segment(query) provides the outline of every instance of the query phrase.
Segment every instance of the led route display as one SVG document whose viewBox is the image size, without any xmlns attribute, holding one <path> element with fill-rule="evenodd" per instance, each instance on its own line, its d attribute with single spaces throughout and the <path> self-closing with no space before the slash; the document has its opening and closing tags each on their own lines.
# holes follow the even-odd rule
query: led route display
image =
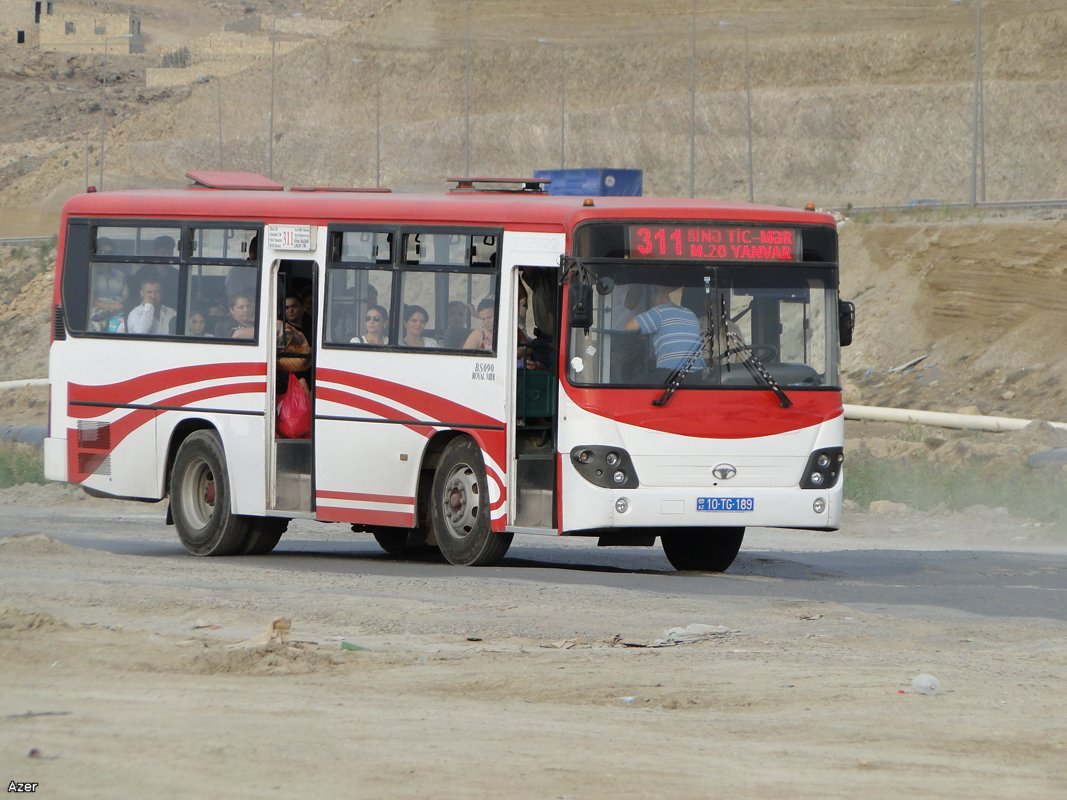
<svg viewBox="0 0 1067 800">
<path fill-rule="evenodd" d="M 634 224 L 627 226 L 630 258 L 687 260 L 748 261 L 800 261 L 802 254 L 800 231 L 792 228 L 781 228 L 691 224 Z"/>
</svg>

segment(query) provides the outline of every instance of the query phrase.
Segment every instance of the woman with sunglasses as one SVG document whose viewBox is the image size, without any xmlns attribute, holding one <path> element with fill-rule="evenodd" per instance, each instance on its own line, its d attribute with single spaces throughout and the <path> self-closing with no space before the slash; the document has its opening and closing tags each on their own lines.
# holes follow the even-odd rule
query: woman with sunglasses
<svg viewBox="0 0 1067 800">
<path fill-rule="evenodd" d="M 388 314 L 385 308 L 379 305 L 370 305 L 365 316 L 365 334 L 351 339 L 351 343 L 357 343 L 373 345 L 388 345 L 388 340 L 385 334 L 388 327 Z"/>
</svg>

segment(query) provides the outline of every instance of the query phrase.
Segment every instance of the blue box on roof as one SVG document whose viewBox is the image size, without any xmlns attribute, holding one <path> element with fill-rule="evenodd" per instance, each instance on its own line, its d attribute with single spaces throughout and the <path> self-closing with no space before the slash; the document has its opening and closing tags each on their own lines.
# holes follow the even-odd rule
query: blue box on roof
<svg viewBox="0 0 1067 800">
<path fill-rule="evenodd" d="M 548 178 L 552 181 L 547 187 L 549 195 L 590 196 L 641 196 L 643 189 L 643 171 L 637 169 L 582 168 L 574 169 L 556 169 L 538 170 L 534 172 L 534 177 L 540 179 Z"/>
</svg>

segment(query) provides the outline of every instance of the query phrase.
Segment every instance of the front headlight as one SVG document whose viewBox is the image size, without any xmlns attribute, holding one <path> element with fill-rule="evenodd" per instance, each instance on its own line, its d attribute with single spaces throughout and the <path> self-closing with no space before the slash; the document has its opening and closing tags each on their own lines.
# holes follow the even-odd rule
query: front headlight
<svg viewBox="0 0 1067 800">
<path fill-rule="evenodd" d="M 572 464 L 580 475 L 592 484 L 605 488 L 638 488 L 639 482 L 629 454 L 620 448 L 593 445 L 575 447 L 569 452 Z"/>
<path fill-rule="evenodd" d="M 836 484 L 839 478 L 843 461 L 843 449 L 839 447 L 826 448 L 815 451 L 811 454 L 805 468 L 800 484 L 801 489 L 824 489 L 832 487 Z"/>
</svg>

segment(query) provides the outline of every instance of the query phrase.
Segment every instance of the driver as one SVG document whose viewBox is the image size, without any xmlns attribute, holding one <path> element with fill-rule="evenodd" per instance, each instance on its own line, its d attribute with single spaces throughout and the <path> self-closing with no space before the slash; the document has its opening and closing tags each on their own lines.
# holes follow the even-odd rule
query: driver
<svg viewBox="0 0 1067 800">
<path fill-rule="evenodd" d="M 657 368 L 676 369 L 683 366 L 693 353 L 703 349 L 701 326 L 695 314 L 687 308 L 679 306 L 672 301 L 670 295 L 676 288 L 664 286 L 652 286 L 652 307 L 625 322 L 624 330 L 651 336 Z M 703 369 L 706 365 L 701 354 L 692 363 L 692 369 Z"/>
</svg>

